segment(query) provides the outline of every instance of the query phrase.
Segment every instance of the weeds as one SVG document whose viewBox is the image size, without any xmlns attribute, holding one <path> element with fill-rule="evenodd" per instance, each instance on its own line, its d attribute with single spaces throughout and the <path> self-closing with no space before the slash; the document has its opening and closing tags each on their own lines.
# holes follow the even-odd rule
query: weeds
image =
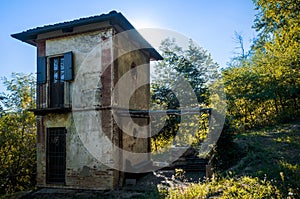
<svg viewBox="0 0 300 199">
<path fill-rule="evenodd" d="M 188 186 L 179 186 L 163 193 L 165 197 L 170 199 L 181 198 L 287 198 L 291 199 L 300 197 L 300 136 L 299 128 L 294 128 L 294 124 L 285 124 L 243 133 L 236 135 L 232 143 L 227 146 L 224 144 L 220 146 L 230 151 L 223 152 L 225 159 L 220 152 L 218 157 L 221 162 L 214 162 L 221 165 L 216 165 L 219 169 L 215 179 L 205 181 L 191 184 Z M 227 132 L 223 138 L 223 141 L 230 141 L 230 137 Z M 229 162 L 231 157 L 234 164 Z"/>
</svg>

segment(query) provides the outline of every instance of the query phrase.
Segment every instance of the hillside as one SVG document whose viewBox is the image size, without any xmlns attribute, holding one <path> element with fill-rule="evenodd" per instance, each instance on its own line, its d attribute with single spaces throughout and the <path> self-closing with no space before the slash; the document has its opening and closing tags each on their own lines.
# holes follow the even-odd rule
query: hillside
<svg viewBox="0 0 300 199">
<path fill-rule="evenodd" d="M 300 120 L 292 123 L 278 125 L 248 132 L 237 134 L 233 142 L 238 146 L 234 150 L 227 153 L 236 153 L 239 158 L 233 166 L 226 170 L 216 174 L 215 179 L 197 184 L 192 184 L 186 188 L 177 188 L 170 191 L 168 195 L 169 198 L 300 198 Z"/>
</svg>

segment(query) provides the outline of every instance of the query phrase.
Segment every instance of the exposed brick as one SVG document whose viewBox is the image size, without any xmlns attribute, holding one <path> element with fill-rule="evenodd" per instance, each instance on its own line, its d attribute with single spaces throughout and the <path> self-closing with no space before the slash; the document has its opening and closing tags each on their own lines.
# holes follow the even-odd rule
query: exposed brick
<svg viewBox="0 0 300 199">
<path fill-rule="evenodd" d="M 46 44 L 45 40 L 41 40 L 37 41 L 37 54 L 40 58 L 41 57 L 46 55 Z"/>
</svg>

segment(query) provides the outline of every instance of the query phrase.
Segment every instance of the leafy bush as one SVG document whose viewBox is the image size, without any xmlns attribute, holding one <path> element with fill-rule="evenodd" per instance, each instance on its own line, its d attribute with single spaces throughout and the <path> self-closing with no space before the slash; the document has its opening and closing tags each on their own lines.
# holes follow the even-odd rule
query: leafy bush
<svg viewBox="0 0 300 199">
<path fill-rule="evenodd" d="M 27 110 L 34 107 L 33 101 L 35 93 L 34 90 L 34 79 L 32 75 L 14 74 L 13 75 L 11 80 L 4 78 L 4 84 L 7 88 L 8 93 L 0 94 L 4 97 L 0 99 L 3 105 L 1 114 L 0 115 L 0 195 L 25 190 L 31 188 L 35 185 L 36 157 L 36 148 L 35 144 L 36 134 L 36 120 L 34 114 Z"/>
<path fill-rule="evenodd" d="M 168 195 L 165 197 L 171 199 L 202 198 L 216 197 L 223 198 L 260 198 L 258 199 L 265 198 L 281 198 L 279 190 L 268 181 L 264 180 L 260 180 L 259 178 L 254 178 L 246 176 L 238 179 L 230 178 L 232 179 L 226 178 L 202 182 L 204 183 L 193 184 L 187 187 L 179 187 L 168 192 Z"/>
<path fill-rule="evenodd" d="M 214 150 L 214 154 L 212 160 L 212 164 L 216 171 L 223 171 L 228 169 L 232 166 L 237 163 L 238 160 L 244 155 L 245 155 L 243 151 L 240 148 L 234 141 L 235 133 L 237 131 L 233 126 L 231 122 L 233 121 L 228 117 L 226 117 L 225 120 L 224 126 L 222 130 L 221 134 L 217 142 L 216 146 Z"/>
</svg>

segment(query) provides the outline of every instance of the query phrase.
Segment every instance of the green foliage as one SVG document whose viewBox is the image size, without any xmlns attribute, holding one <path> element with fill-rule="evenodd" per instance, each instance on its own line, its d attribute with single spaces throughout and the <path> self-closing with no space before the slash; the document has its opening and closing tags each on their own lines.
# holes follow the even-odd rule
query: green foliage
<svg viewBox="0 0 300 199">
<path fill-rule="evenodd" d="M 223 199 L 230 198 L 255 198 L 259 199 L 264 198 L 281 198 L 278 189 L 274 186 L 268 181 L 250 177 L 245 176 L 245 177 L 234 179 L 236 178 L 222 178 L 217 180 L 207 181 L 201 183 L 193 184 L 187 187 L 179 187 L 175 189 L 170 190 L 166 198 L 172 199 L 199 198 L 208 198 L 212 197 L 225 198 Z"/>
<path fill-rule="evenodd" d="M 259 13 L 256 17 L 254 26 L 259 34 L 251 52 L 251 56 L 244 59 L 233 59 L 229 68 L 223 70 L 223 75 L 227 99 L 228 109 L 228 114 L 235 119 L 235 126 L 244 129 L 248 129 L 273 124 L 279 121 L 286 121 L 297 117 L 300 113 L 299 109 L 300 105 L 300 12 L 298 0 L 282 0 L 278 1 L 268 0 L 256 0 L 254 2 Z"/>
<path fill-rule="evenodd" d="M 218 76 L 218 66 L 212 59 L 210 55 L 204 49 L 197 46 L 190 40 L 188 47 L 185 51 L 179 46 L 176 43 L 175 39 L 169 39 L 169 38 L 162 41 L 160 48 L 164 60 L 155 65 L 155 72 L 153 84 L 152 89 L 152 100 L 157 103 L 167 107 L 169 109 L 175 109 L 180 106 L 178 101 L 176 97 L 172 91 L 172 89 L 176 88 L 176 81 L 181 77 L 185 79 L 189 83 L 193 90 L 193 94 L 195 94 L 197 98 L 199 104 L 203 105 L 208 103 L 207 88 L 207 82 L 215 80 Z M 189 91 L 183 90 L 179 90 L 186 95 L 191 96 L 191 93 L 186 93 Z"/>
<path fill-rule="evenodd" d="M 211 162 L 213 166 L 215 171 L 221 172 L 226 170 L 228 169 L 237 163 L 245 154 L 241 149 L 234 141 L 235 134 L 237 130 L 233 127 L 232 123 L 232 119 L 228 118 L 225 118 L 225 122 L 220 136 L 214 149 L 213 153 L 213 157 L 211 160 Z"/>
<path fill-rule="evenodd" d="M 256 48 L 264 48 L 266 42 L 271 42 L 278 39 L 278 35 L 275 34 L 280 34 L 284 32 L 295 34 L 296 32 L 290 30 L 295 29 L 295 28 L 299 30 L 299 21 L 300 17 L 299 13 L 300 11 L 300 7 L 299 0 L 253 0 L 254 3 L 258 12 L 256 16 L 255 22 L 253 26 L 259 34 L 257 40 L 256 44 Z M 294 39 L 299 40 L 299 31 L 298 32 L 298 37 L 291 40 L 285 41 L 293 43 Z"/>
<path fill-rule="evenodd" d="M 6 91 L 7 89 L 8 93 L 2 93 L 3 99 L 2 101 L 5 107 L 6 111 L 8 111 L 21 112 L 25 110 L 34 108 L 35 86 L 35 79 L 33 75 L 33 74 L 26 75 L 21 73 L 12 73 L 12 75 L 10 79 L 3 77 L 3 83 L 5 87 L 6 85 Z"/>
<path fill-rule="evenodd" d="M 34 186 L 35 179 L 36 157 L 35 149 L 36 129 L 35 118 L 33 113 L 27 110 L 34 107 L 33 103 L 35 92 L 34 79 L 33 75 L 27 75 L 14 73 L 11 80 L 4 78 L 3 82 L 7 89 L 7 93 L 2 94 L 4 97 L 2 101 L 4 106 L 0 119 L 0 194 L 11 193 L 16 191 L 28 189 L 30 187 Z"/>
<path fill-rule="evenodd" d="M 155 73 L 153 82 L 151 85 L 152 99 L 153 109 L 166 109 L 191 108 L 207 107 L 209 104 L 208 84 L 218 78 L 218 66 L 212 59 L 210 55 L 207 51 L 200 47 L 198 47 L 190 40 L 187 49 L 183 49 L 177 45 L 175 39 L 166 39 L 162 41 L 160 48 L 164 60 L 155 65 Z M 156 135 L 152 137 L 152 150 L 157 151 L 168 145 L 175 144 L 180 146 L 190 144 L 194 144 L 204 139 L 207 133 L 208 114 L 204 114 L 201 116 L 190 116 L 188 120 L 191 122 L 183 122 L 180 116 L 176 116 L 172 115 L 163 117 L 158 119 L 157 124 L 155 122 L 152 129 L 166 120 L 164 127 Z M 180 103 L 174 90 L 176 90 L 186 99 L 190 99 L 196 97 L 196 104 L 191 104 L 187 107 Z M 181 79 L 184 79 L 193 90 L 189 90 L 181 87 L 182 85 Z M 173 140 L 175 135 L 179 135 L 177 140 Z"/>
</svg>

